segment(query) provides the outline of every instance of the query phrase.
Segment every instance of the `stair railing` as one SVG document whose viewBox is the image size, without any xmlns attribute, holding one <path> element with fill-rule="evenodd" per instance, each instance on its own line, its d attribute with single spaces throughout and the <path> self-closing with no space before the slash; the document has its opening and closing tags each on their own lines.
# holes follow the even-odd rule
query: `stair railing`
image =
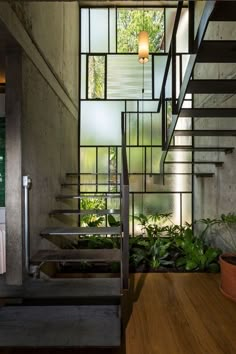
<svg viewBox="0 0 236 354">
<path fill-rule="evenodd" d="M 27 273 L 30 273 L 30 239 L 29 220 L 29 191 L 31 187 L 32 183 L 32 181 L 30 177 L 26 175 L 27 176 L 23 176 L 23 180 L 24 198 L 24 251 L 25 265 L 25 269 Z"/>
<path fill-rule="evenodd" d="M 122 145 L 122 156 L 121 161 L 122 159 L 121 183 L 121 225 L 122 231 L 121 246 L 122 254 L 121 267 L 121 271 L 122 283 L 123 289 L 128 289 L 129 273 L 129 183 L 128 168 L 126 146 L 126 132 L 125 115 L 123 112 L 121 115 L 121 123 Z"/>
</svg>

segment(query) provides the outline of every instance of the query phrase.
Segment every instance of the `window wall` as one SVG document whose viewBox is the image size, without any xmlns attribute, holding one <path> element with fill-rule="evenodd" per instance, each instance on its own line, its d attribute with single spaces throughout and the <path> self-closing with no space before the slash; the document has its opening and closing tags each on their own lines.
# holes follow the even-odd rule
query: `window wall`
<svg viewBox="0 0 236 354">
<path fill-rule="evenodd" d="M 172 26 L 176 12 L 176 8 L 158 8 L 141 9 L 137 8 L 81 8 L 81 44 L 80 51 L 81 55 L 80 68 L 81 75 L 80 98 L 80 144 L 80 152 L 81 192 L 119 192 L 119 174 L 121 170 L 121 112 L 125 113 L 127 132 L 126 138 L 129 174 L 130 178 L 130 215 L 172 212 L 174 223 L 181 224 L 186 221 L 191 222 L 192 165 L 184 164 L 183 166 L 172 164 L 176 158 L 174 153 L 165 169 L 167 173 L 164 186 L 160 180 L 160 170 L 159 165 L 162 151 L 161 128 L 161 112 L 157 111 L 162 83 L 172 32 Z M 185 65 L 185 58 L 188 51 L 188 30 L 179 31 L 177 37 L 177 48 L 178 52 L 177 65 L 177 92 L 181 84 L 184 75 Z M 150 42 L 149 62 L 143 65 L 138 62 L 138 33 L 142 30 L 148 30 Z M 169 76 L 166 101 L 167 110 L 171 95 L 171 81 Z M 130 226 L 132 234 L 140 231 L 132 216 Z M 184 28 L 188 21 L 188 10 L 184 9 L 181 20 Z M 108 207 L 116 207 L 115 201 L 110 201 Z M 191 155 L 180 157 L 190 161 Z M 184 119 L 187 125 L 191 124 L 191 119 Z"/>
</svg>

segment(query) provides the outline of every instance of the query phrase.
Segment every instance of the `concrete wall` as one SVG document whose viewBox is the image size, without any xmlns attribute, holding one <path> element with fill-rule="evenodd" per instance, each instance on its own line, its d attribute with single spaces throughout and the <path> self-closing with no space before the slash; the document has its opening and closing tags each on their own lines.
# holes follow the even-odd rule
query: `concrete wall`
<svg viewBox="0 0 236 354">
<path fill-rule="evenodd" d="M 236 208 L 236 169 L 235 160 L 236 152 L 227 155 L 215 152 L 216 153 L 195 153 L 195 160 L 209 160 L 224 161 L 223 167 L 214 168 L 207 166 L 204 171 L 213 171 L 216 175 L 212 178 L 195 178 L 194 185 L 194 213 L 195 219 L 210 217 L 211 218 L 218 217 L 223 213 L 235 212 Z M 196 64 L 194 72 L 194 79 L 236 79 L 236 64 L 210 63 L 212 64 Z M 236 107 L 236 95 L 211 95 L 205 95 L 194 95 L 194 104 L 195 108 L 199 107 L 220 108 L 226 108 Z M 236 24 L 231 22 L 211 22 L 206 32 L 205 39 L 212 40 L 231 40 L 235 39 L 236 33 Z M 219 118 L 215 119 L 209 118 L 200 119 L 194 118 L 195 129 L 236 129 L 236 118 Z M 195 138 L 195 146 L 232 146 L 236 147 L 236 137 L 202 137 L 200 138 Z M 199 14 L 202 12 L 203 2 L 196 1 L 196 25 L 199 21 Z M 194 170 L 203 171 L 202 167 L 196 166 Z"/>
<path fill-rule="evenodd" d="M 63 180 L 67 171 L 77 171 L 78 150 L 77 152 L 78 132 L 78 46 L 79 10 L 77 2 L 71 3 L 56 2 L 52 3 L 44 2 L 16 2 L 4 3 L 0 4 L 0 18 L 23 49 L 22 60 L 22 119 L 21 123 L 22 131 L 22 172 L 32 177 L 33 185 L 30 195 L 30 213 L 31 255 L 39 249 L 54 247 L 51 242 L 41 239 L 39 235 L 41 229 L 47 226 L 57 225 L 60 223 L 47 215 L 50 211 L 58 207 L 54 197 L 59 194 L 61 190 L 60 184 Z M 22 270 L 19 262 L 9 246 L 7 250 L 9 263 L 19 263 L 18 269 L 14 266 L 8 282 L 12 284 L 20 284 Z"/>
</svg>

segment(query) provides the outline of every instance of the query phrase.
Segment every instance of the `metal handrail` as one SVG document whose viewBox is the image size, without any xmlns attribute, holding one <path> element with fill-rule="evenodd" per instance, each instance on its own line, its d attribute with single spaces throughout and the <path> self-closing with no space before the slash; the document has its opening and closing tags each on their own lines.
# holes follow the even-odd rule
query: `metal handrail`
<svg viewBox="0 0 236 354">
<path fill-rule="evenodd" d="M 125 115 L 126 114 L 122 113 L 121 118 L 121 123 L 122 145 L 122 161 L 121 184 L 121 216 L 122 238 L 122 265 L 121 269 L 122 275 L 122 285 L 123 289 L 128 289 L 129 271 L 129 184 L 128 165 L 127 161 L 126 142 L 126 132 Z"/>
<path fill-rule="evenodd" d="M 173 29 L 170 45 L 169 51 L 168 53 L 166 65 L 163 78 L 160 94 L 159 102 L 157 111 L 160 112 L 161 107 L 163 98 L 164 95 L 165 97 L 165 88 L 169 71 L 170 67 L 171 59 L 173 55 L 173 45 L 175 48 L 176 36 L 178 27 L 180 19 L 181 13 L 183 6 L 184 1 L 180 0 L 178 4 Z"/>
<path fill-rule="evenodd" d="M 29 191 L 31 187 L 32 183 L 32 181 L 30 177 L 26 175 L 27 176 L 23 176 L 22 183 L 23 183 L 24 195 L 24 249 L 25 267 L 25 271 L 30 274 L 30 237 L 29 218 Z"/>
</svg>

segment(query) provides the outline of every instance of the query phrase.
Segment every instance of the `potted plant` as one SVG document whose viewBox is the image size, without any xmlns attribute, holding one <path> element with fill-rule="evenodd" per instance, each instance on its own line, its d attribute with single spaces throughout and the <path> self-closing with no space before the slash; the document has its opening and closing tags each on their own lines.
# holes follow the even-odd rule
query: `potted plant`
<svg viewBox="0 0 236 354">
<path fill-rule="evenodd" d="M 235 236 L 233 232 L 233 229 L 236 223 L 236 214 L 230 213 L 226 215 L 222 214 L 221 217 L 222 223 L 225 227 L 227 231 L 228 237 L 224 237 L 224 242 L 228 244 L 229 248 L 234 250 L 231 252 L 224 253 L 220 256 L 221 278 L 221 282 L 220 289 L 223 294 L 227 297 L 236 302 L 236 243 Z"/>
</svg>

